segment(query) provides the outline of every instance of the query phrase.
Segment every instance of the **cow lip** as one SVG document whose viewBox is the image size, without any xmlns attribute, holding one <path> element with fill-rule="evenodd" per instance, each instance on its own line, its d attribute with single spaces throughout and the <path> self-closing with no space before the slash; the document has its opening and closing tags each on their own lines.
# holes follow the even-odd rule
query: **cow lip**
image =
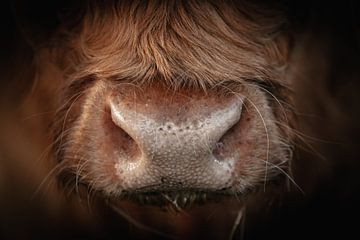
<svg viewBox="0 0 360 240">
<path fill-rule="evenodd" d="M 129 190 L 123 190 L 121 195 L 107 199 L 115 202 L 122 201 L 132 202 L 141 206 L 152 206 L 159 207 L 165 210 L 172 209 L 179 211 L 186 210 L 196 206 L 199 206 L 213 203 L 214 204 L 224 201 L 234 199 L 239 203 L 245 203 L 247 199 L 261 190 L 262 190 L 262 185 L 252 187 L 238 191 L 234 190 L 231 186 L 220 189 L 187 188 L 164 188 L 160 190 L 155 188 L 141 188 Z M 268 182 L 268 185 L 282 185 L 284 178 L 284 176 L 279 175 L 278 178 L 274 178 L 272 181 Z"/>
<path fill-rule="evenodd" d="M 130 201 L 137 204 L 141 205 L 145 205 L 161 207 L 163 208 L 170 207 L 180 211 L 197 205 L 203 205 L 209 203 L 218 203 L 223 200 L 228 199 L 234 196 L 229 189 L 214 190 L 194 189 L 184 189 L 180 190 L 154 191 L 132 190 L 134 191 L 124 191 L 121 195 L 118 200 L 123 200 Z"/>
</svg>

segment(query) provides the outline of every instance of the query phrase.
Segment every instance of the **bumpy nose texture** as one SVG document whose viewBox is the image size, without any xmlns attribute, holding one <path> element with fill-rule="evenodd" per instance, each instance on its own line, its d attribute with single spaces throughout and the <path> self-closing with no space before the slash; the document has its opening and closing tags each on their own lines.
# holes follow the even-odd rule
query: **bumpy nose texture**
<svg viewBox="0 0 360 240">
<path fill-rule="evenodd" d="M 158 189 L 190 188 L 214 188 L 223 187 L 230 183 L 231 175 L 235 160 L 233 155 L 225 159 L 217 159 L 213 152 L 220 138 L 234 125 L 240 120 L 242 106 L 242 101 L 238 98 L 230 98 L 224 102 L 212 103 L 207 97 L 191 99 L 176 99 L 170 102 L 165 98 L 160 100 L 158 96 L 143 96 L 144 101 L 138 100 L 132 103 L 125 98 L 115 97 L 110 101 L 110 106 L 112 121 L 133 139 L 140 154 L 125 155 L 120 153 L 116 166 L 117 172 L 127 186 L 134 189 L 144 189 L 149 188 L 153 190 Z"/>
</svg>

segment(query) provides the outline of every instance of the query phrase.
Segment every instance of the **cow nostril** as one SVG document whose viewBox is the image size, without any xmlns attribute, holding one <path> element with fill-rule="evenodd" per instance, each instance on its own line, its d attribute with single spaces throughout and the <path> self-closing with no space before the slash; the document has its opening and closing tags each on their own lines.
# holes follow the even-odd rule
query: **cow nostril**
<svg viewBox="0 0 360 240">
<path fill-rule="evenodd" d="M 224 143 L 221 141 L 220 141 L 216 143 L 212 150 L 213 155 L 218 159 L 219 159 L 219 157 L 221 154 L 221 152 L 224 147 Z"/>
<path fill-rule="evenodd" d="M 119 138 L 120 144 L 118 144 L 118 147 L 121 152 L 122 155 L 129 161 L 134 161 L 140 157 L 141 153 L 141 151 L 138 145 L 134 139 L 127 133 L 123 130 L 124 129 L 119 128 L 117 137 Z"/>
<path fill-rule="evenodd" d="M 224 133 L 220 139 L 215 143 L 213 149 L 212 148 L 212 153 L 217 160 L 224 160 L 225 156 L 228 155 L 227 151 L 229 151 L 229 145 L 233 145 L 231 142 L 236 136 L 233 135 L 239 131 L 236 131 L 237 127 L 238 129 L 239 122 L 240 120 L 236 123 Z"/>
<path fill-rule="evenodd" d="M 114 112 L 110 109 L 111 118 L 110 122 L 111 121 L 109 129 L 109 133 L 111 140 L 110 144 L 117 154 L 117 157 L 123 160 L 130 161 L 130 162 L 135 161 L 140 158 L 141 154 L 141 149 L 136 141 L 121 125 L 121 123 L 114 118 Z"/>
</svg>

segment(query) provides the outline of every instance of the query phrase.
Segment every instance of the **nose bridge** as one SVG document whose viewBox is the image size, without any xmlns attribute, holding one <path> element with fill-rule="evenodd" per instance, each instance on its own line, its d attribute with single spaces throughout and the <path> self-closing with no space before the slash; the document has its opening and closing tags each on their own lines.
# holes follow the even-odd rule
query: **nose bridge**
<svg viewBox="0 0 360 240">
<path fill-rule="evenodd" d="M 189 115 L 180 122 L 178 114 L 167 114 L 167 112 L 157 112 L 160 106 L 154 106 L 147 104 L 145 111 L 137 111 L 137 107 L 130 107 L 120 101 L 115 104 L 111 104 L 111 112 L 113 121 L 131 136 L 139 145 L 142 152 L 142 158 L 146 158 L 146 161 L 153 161 L 149 164 L 158 164 L 163 165 L 165 160 L 168 165 L 176 166 L 180 165 L 189 166 L 193 164 L 186 164 L 195 160 L 198 165 L 213 158 L 212 153 L 212 148 L 219 140 L 229 128 L 239 121 L 243 104 L 239 98 L 233 98 L 223 105 L 213 106 L 202 106 L 205 101 L 191 102 L 192 105 L 199 104 L 196 108 L 203 110 L 198 113 L 184 113 Z M 168 108 L 173 107 L 169 104 Z"/>
</svg>

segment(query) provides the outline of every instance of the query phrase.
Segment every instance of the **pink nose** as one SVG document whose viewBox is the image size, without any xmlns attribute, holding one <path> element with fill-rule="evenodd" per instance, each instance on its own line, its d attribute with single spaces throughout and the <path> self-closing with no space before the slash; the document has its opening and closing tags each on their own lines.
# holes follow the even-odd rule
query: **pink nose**
<svg viewBox="0 0 360 240">
<path fill-rule="evenodd" d="M 116 171 L 132 189 L 137 189 L 170 190 L 180 186 L 184 188 L 216 189 L 230 184 L 237 152 L 221 152 L 223 145 L 222 139 L 227 136 L 231 137 L 231 129 L 240 119 L 242 107 L 242 100 L 235 97 L 230 97 L 225 100 L 204 94 L 196 96 L 173 96 L 173 99 L 161 95 L 161 93 L 146 92 L 137 96 L 135 101 L 130 94 L 113 95 L 109 102 L 112 121 L 123 133 L 122 147 L 117 150 Z"/>
</svg>

